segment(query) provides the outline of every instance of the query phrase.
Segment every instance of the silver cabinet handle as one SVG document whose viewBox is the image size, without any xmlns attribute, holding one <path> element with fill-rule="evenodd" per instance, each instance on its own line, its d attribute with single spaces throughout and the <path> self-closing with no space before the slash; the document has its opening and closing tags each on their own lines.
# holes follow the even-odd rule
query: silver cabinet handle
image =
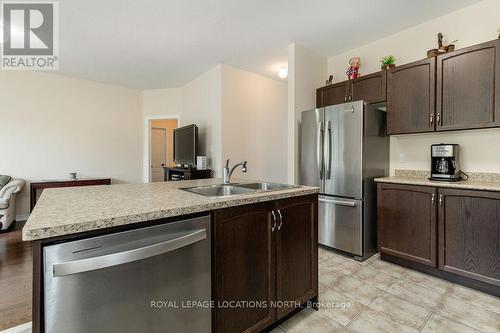
<svg viewBox="0 0 500 333">
<path fill-rule="evenodd" d="M 430 125 L 432 126 L 434 123 L 434 115 L 432 112 L 430 115 Z"/>
<path fill-rule="evenodd" d="M 279 230 L 281 230 L 283 222 L 283 217 L 280 210 L 279 209 L 277 210 L 279 217 L 278 231 Z"/>
<path fill-rule="evenodd" d="M 330 199 L 319 198 L 319 201 L 322 202 L 333 203 L 331 204 L 346 206 L 351 207 L 355 207 L 356 205 L 356 203 L 354 202 L 338 200 L 334 200 Z"/>
<path fill-rule="evenodd" d="M 441 120 L 441 114 L 439 113 L 437 113 L 436 120 L 436 124 L 438 125 L 442 125 Z"/>
<path fill-rule="evenodd" d="M 122 252 L 95 257 L 53 264 L 53 276 L 58 277 L 91 271 L 95 270 L 119 265 L 144 259 L 172 251 L 192 244 L 207 238 L 207 233 L 206 229 L 200 229 L 193 232 L 186 234 L 174 239 L 151 245 Z"/>
<path fill-rule="evenodd" d="M 317 135 L 317 162 L 319 175 L 320 179 L 323 179 L 323 152 L 322 154 L 323 148 L 323 122 L 319 122 L 318 124 Z"/>
<path fill-rule="evenodd" d="M 271 211 L 271 212 L 273 219 L 273 223 L 271 227 L 272 232 L 274 232 L 276 228 L 276 216 L 274 211 Z"/>
<path fill-rule="evenodd" d="M 328 147 L 326 150 L 328 155 L 326 164 L 326 173 L 325 178 L 330 180 L 331 176 L 332 152 L 332 137 L 331 122 L 329 119 L 326 124 L 326 130 L 328 133 L 328 138 L 326 141 L 327 145 L 328 143 Z M 325 146 L 326 148 L 326 143 Z"/>
<path fill-rule="evenodd" d="M 439 196 L 439 206 L 441 206 L 442 208 L 443 202 L 443 196 L 441 193 Z"/>
<path fill-rule="evenodd" d="M 435 203 L 435 194 L 433 193 L 431 197 L 431 204 L 434 205 Z"/>
</svg>

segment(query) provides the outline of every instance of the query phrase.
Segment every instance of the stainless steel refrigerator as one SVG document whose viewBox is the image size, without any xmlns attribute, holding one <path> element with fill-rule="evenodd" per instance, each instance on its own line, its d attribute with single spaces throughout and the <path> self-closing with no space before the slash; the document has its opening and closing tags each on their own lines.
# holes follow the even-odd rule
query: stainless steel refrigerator
<svg viewBox="0 0 500 333">
<path fill-rule="evenodd" d="M 301 123 L 301 184 L 320 187 L 319 203 L 318 240 L 320 244 L 351 254 L 358 260 L 364 260 L 376 252 L 376 186 L 373 178 L 389 175 L 389 138 L 386 134 L 386 113 L 384 104 L 367 104 L 362 101 L 356 101 L 302 112 Z"/>
</svg>

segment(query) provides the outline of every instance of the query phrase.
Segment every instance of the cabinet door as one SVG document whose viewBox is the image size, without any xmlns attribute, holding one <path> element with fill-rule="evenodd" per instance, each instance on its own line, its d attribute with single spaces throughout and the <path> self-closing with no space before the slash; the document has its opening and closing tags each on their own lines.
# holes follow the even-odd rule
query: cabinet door
<svg viewBox="0 0 500 333">
<path fill-rule="evenodd" d="M 352 101 L 362 100 L 368 103 L 382 102 L 386 100 L 386 70 L 363 76 L 362 76 L 351 81 L 351 94 L 350 96 Z"/>
<path fill-rule="evenodd" d="M 435 104 L 435 66 L 436 62 L 435 58 L 430 58 L 390 69 L 387 73 L 387 110 L 388 134 L 400 134 L 426 132 L 434 131 L 435 121 L 434 122 Z"/>
<path fill-rule="evenodd" d="M 437 113 L 436 118 L 438 131 L 445 130 L 492 127 L 500 126 L 500 39 L 441 55 L 437 57 Z"/>
<path fill-rule="evenodd" d="M 316 100 L 318 108 L 327 106 L 332 105 L 344 103 L 347 101 L 349 92 L 349 85 L 347 80 L 339 83 L 317 89 L 317 98 Z"/>
<path fill-rule="evenodd" d="M 473 191 L 450 189 L 439 189 L 439 227 L 438 231 L 439 237 L 439 268 L 446 271 L 495 285 L 500 287 L 500 193 L 496 192 Z"/>
<path fill-rule="evenodd" d="M 317 221 L 318 199 L 317 195 L 312 195 L 281 200 L 276 202 L 276 209 L 278 220 L 278 225 L 276 230 L 277 240 L 277 301 L 304 303 L 317 295 L 318 289 L 318 278 L 317 274 L 318 268 Z M 277 308 L 277 319 L 281 318 L 295 309 L 294 304 Z"/>
<path fill-rule="evenodd" d="M 213 259 L 214 268 L 213 297 L 217 304 L 229 304 L 220 302 L 243 301 L 267 302 L 268 306 L 246 307 L 216 307 L 214 317 L 216 332 L 259 332 L 264 328 L 272 324 L 275 319 L 275 310 L 271 307 L 271 303 L 275 298 L 275 247 L 274 234 L 271 229 L 273 222 L 271 216 L 274 206 L 273 202 L 262 203 L 225 209 L 214 212 L 213 237 L 214 246 Z"/>
<path fill-rule="evenodd" d="M 432 187 L 385 184 L 379 184 L 377 202 L 378 218 L 377 222 L 378 236 L 378 247 L 380 252 L 430 266 L 437 267 L 436 250 L 437 241 L 436 236 L 436 189 Z"/>
</svg>

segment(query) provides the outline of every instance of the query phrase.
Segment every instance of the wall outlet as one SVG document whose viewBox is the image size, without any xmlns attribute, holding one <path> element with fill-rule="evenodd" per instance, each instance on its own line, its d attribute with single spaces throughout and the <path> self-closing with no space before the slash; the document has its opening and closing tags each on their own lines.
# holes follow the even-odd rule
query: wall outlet
<svg viewBox="0 0 500 333">
<path fill-rule="evenodd" d="M 407 159 L 407 155 L 404 153 L 400 153 L 399 156 L 399 161 L 401 162 L 405 162 Z"/>
</svg>

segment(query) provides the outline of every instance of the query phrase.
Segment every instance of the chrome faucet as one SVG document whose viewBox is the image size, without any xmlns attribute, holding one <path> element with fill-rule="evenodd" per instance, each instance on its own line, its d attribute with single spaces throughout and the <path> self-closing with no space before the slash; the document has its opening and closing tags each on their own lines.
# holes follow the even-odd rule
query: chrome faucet
<svg viewBox="0 0 500 333">
<path fill-rule="evenodd" d="M 229 159 L 227 159 L 226 164 L 226 165 L 223 170 L 223 180 L 224 184 L 229 184 L 231 176 L 234 171 L 238 166 L 242 165 L 242 172 L 247 172 L 247 168 L 246 167 L 247 161 L 242 161 L 236 164 L 230 169 L 229 168 Z"/>
</svg>

